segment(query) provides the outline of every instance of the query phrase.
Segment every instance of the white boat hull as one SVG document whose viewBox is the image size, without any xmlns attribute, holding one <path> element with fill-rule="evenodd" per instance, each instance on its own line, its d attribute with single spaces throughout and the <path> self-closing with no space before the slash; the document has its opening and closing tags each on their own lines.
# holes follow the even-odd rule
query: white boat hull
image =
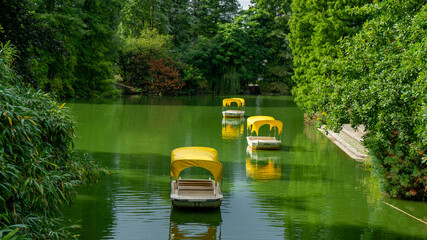
<svg viewBox="0 0 427 240">
<path fill-rule="evenodd" d="M 175 180 L 171 182 L 171 201 L 174 207 L 187 208 L 216 208 L 220 206 L 222 202 L 223 196 L 220 190 L 218 182 L 215 186 L 215 181 L 211 180 L 192 180 L 182 179 L 178 181 L 178 185 Z"/>
<path fill-rule="evenodd" d="M 272 150 L 276 150 L 280 149 L 281 143 L 282 142 L 278 140 L 273 137 L 266 137 L 252 136 L 248 136 L 247 139 L 248 147 L 252 149 L 259 149 Z"/>
<path fill-rule="evenodd" d="M 237 110 L 227 110 L 222 112 L 224 118 L 243 118 L 245 113 L 245 111 Z"/>
</svg>

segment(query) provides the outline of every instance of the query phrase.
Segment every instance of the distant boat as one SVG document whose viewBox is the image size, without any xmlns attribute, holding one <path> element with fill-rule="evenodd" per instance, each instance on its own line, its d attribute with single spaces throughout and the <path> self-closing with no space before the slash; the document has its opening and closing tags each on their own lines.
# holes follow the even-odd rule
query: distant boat
<svg viewBox="0 0 427 240">
<path fill-rule="evenodd" d="M 195 208 L 216 208 L 220 206 L 222 202 L 223 196 L 220 189 L 219 181 L 222 181 L 222 164 L 218 160 L 218 154 L 215 149 L 206 147 L 181 147 L 173 150 L 171 156 L 171 178 L 176 179 L 171 182 L 171 201 L 174 207 Z M 211 172 L 215 180 L 207 179 L 181 179 L 179 176 L 182 171 L 191 167 L 201 167 Z"/>
<path fill-rule="evenodd" d="M 244 117 L 245 111 L 245 100 L 242 98 L 225 98 L 227 99 L 223 99 L 222 112 L 224 118 L 240 118 Z"/>
<path fill-rule="evenodd" d="M 251 149 L 267 149 L 271 150 L 276 149 L 280 149 L 281 143 L 280 137 L 282 132 L 283 124 L 280 120 L 276 120 L 272 117 L 268 116 L 252 116 L 247 119 L 247 137 L 248 147 Z M 273 133 L 274 136 L 258 136 L 259 131 L 260 127 L 265 125 L 269 125 L 269 134 Z M 256 132 L 256 136 L 252 136 L 252 132 Z"/>
</svg>

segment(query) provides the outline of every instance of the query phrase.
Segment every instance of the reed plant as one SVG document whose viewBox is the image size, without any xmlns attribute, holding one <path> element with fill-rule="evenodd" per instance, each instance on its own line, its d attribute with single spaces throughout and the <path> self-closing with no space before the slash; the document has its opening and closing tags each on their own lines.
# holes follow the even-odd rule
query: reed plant
<svg viewBox="0 0 427 240">
<path fill-rule="evenodd" d="M 25 86 L 20 83 L 20 78 L 14 72 L 12 68 L 16 56 L 12 47 L 7 44 L 0 48 L 0 230 L 0 239 L 72 239 L 76 237 L 71 234 L 58 217 L 61 206 L 70 205 L 77 192 L 79 186 L 97 179 L 100 172 L 99 166 L 88 156 L 77 152 L 73 149 L 73 140 L 75 136 L 75 122 L 65 104 L 60 104 L 50 95 Z"/>
</svg>

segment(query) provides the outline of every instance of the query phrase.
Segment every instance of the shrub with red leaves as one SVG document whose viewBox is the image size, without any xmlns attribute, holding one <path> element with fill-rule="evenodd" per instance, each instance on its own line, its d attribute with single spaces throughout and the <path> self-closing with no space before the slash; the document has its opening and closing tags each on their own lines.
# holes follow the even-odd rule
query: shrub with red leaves
<svg viewBox="0 0 427 240">
<path fill-rule="evenodd" d="M 172 59 L 168 58 L 161 58 L 159 59 L 151 59 L 149 62 L 150 68 L 150 72 L 152 77 L 152 81 L 150 87 L 150 92 L 158 94 L 174 95 L 185 85 L 179 78 L 179 72 Z"/>
</svg>

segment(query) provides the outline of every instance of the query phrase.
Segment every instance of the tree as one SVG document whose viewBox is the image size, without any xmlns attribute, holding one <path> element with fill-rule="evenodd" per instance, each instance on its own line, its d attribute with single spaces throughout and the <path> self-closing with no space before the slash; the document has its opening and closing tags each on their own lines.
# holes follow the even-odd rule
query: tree
<svg viewBox="0 0 427 240">
<path fill-rule="evenodd" d="M 361 8 L 355 8 L 351 11 L 355 14 L 369 14 L 370 18 L 364 25 L 360 32 L 354 36 L 347 36 L 340 44 L 340 50 L 336 58 L 333 62 L 334 70 L 329 77 L 316 84 L 317 89 L 311 98 L 317 98 L 318 110 L 327 114 L 327 123 L 329 128 L 338 130 L 343 123 L 351 123 L 354 127 L 363 123 L 368 133 L 365 137 L 364 142 L 368 149 L 373 160 L 374 171 L 379 179 L 381 189 L 392 196 L 421 200 L 427 198 L 427 57 L 427 1 L 406 0 L 402 1 L 385 0 L 374 4 L 368 4 Z"/>
<path fill-rule="evenodd" d="M 166 94 L 170 95 L 175 94 L 183 87 L 184 83 L 180 80 L 179 76 L 179 72 L 173 61 L 170 59 L 166 59 L 162 58 L 157 60 L 155 59 L 150 59 L 150 72 L 153 78 L 152 84 L 150 86 L 150 90 L 155 93 L 161 94 Z"/>
<path fill-rule="evenodd" d="M 182 58 L 185 62 L 199 69 L 207 79 L 211 90 L 218 92 L 241 92 L 241 87 L 250 82 L 256 82 L 265 70 L 265 64 L 270 57 L 271 52 L 265 45 L 266 28 L 259 19 L 260 16 L 253 9 L 244 12 L 231 23 L 219 24 L 215 37 L 211 38 L 200 36 L 194 44 L 190 45 L 189 50 L 183 53 Z"/>
<path fill-rule="evenodd" d="M 218 30 L 218 24 L 231 23 L 238 12 L 240 5 L 237 0 L 226 0 L 222 1 L 218 0 L 192 0 L 192 6 L 191 4 L 193 21 L 196 36 L 204 36 L 209 38 L 214 37 Z"/>
<path fill-rule="evenodd" d="M 115 34 L 117 30 L 118 22 L 118 15 L 120 6 L 117 0 L 85 0 L 82 7 L 82 19 L 84 23 L 83 28 L 84 34 L 78 39 L 78 44 L 75 46 L 78 52 L 77 57 L 77 65 L 75 69 L 75 75 L 78 80 L 74 87 L 77 95 L 82 96 L 92 96 L 101 94 L 105 89 L 107 84 L 106 80 L 112 79 L 113 62 L 117 55 L 118 44 L 115 38 Z"/>
<path fill-rule="evenodd" d="M 254 7 L 256 12 L 260 15 L 259 20 L 261 25 L 267 28 L 265 37 L 266 39 L 265 46 L 270 48 L 272 52 L 272 56 L 266 65 L 266 70 L 263 76 L 264 80 L 270 83 L 273 82 L 285 83 L 289 88 L 293 86 L 293 83 L 291 77 L 293 74 L 293 62 L 292 64 L 293 57 L 291 49 L 290 49 L 288 36 L 290 32 L 288 23 L 292 14 L 291 9 L 291 1 L 287 0 L 286 1 L 280 0 L 256 0 Z"/>
<path fill-rule="evenodd" d="M 298 105 L 309 111 L 317 111 L 318 106 L 316 103 L 316 91 L 318 91 L 316 84 L 332 74 L 333 68 L 331 61 L 337 57 L 339 43 L 338 42 L 342 37 L 351 36 L 357 33 L 366 19 L 366 15 L 354 15 L 346 9 L 362 6 L 366 3 L 371 2 L 371 0 L 356 0 L 352 1 L 336 0 L 320 0 L 316 1 L 306 0 L 294 0 L 291 5 L 292 11 L 292 16 L 290 22 L 290 44 L 294 57 L 294 72 L 293 79 L 296 85 L 293 90 L 293 94 L 296 95 L 296 101 Z"/>
<path fill-rule="evenodd" d="M 14 44 L 20 52 L 20 59 L 17 63 L 16 70 L 23 76 L 23 80 L 42 90 L 54 92 L 61 97 L 99 95 L 108 90 L 111 85 L 105 81 L 112 78 L 112 68 L 117 48 L 115 40 L 115 34 L 118 22 L 118 14 L 120 7 L 117 0 L 81 0 L 72 2 L 65 0 L 26 0 L 24 1 L 2 1 L 0 7 L 3 16 L 0 21 L 2 27 L 5 34 L 0 34 L 0 41 L 4 43 L 9 40 Z"/>
<path fill-rule="evenodd" d="M 157 59 L 169 57 L 169 53 L 172 46 L 172 40 L 171 36 L 159 34 L 157 30 L 144 29 L 138 37 L 128 37 L 121 42 L 123 42 L 120 54 L 120 64 L 122 76 L 125 83 L 135 87 L 142 88 L 148 84 L 151 80 L 151 76 L 149 71 L 150 67 L 149 63 L 151 59 Z"/>
</svg>

